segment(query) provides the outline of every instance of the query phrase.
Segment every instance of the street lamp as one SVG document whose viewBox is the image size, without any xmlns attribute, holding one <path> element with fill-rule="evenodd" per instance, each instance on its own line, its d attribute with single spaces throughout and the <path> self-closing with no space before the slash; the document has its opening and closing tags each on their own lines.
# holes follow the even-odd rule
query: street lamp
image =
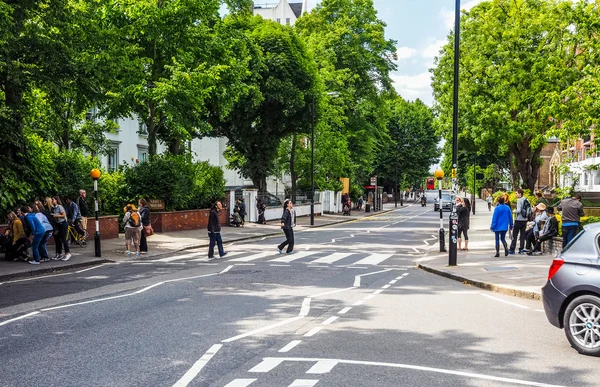
<svg viewBox="0 0 600 387">
<path fill-rule="evenodd" d="M 442 181 L 444 177 L 445 173 L 442 169 L 437 169 L 439 170 L 434 171 L 434 176 L 438 181 L 439 192 L 438 201 L 439 205 L 440 221 L 439 240 L 440 252 L 446 252 L 445 247 L 445 232 L 443 224 L 443 213 L 442 190 Z"/>
<path fill-rule="evenodd" d="M 452 158 L 452 211 L 450 215 L 450 225 L 449 258 L 449 266 L 456 266 L 457 262 L 457 242 L 458 220 L 456 209 L 455 197 L 457 190 L 457 165 L 458 143 L 458 112 L 459 90 L 459 73 L 460 41 L 460 0 L 456 0 L 455 13 L 454 53 L 454 79 L 453 102 L 453 125 Z"/>
<path fill-rule="evenodd" d="M 95 232 L 94 237 L 95 253 L 95 257 L 101 257 L 101 247 L 99 226 L 98 207 L 98 180 L 101 176 L 101 172 L 98 168 L 91 169 L 90 175 L 94 181 L 94 191 L 95 213 Z"/>
<path fill-rule="evenodd" d="M 314 227 L 314 218 L 315 214 L 314 209 L 315 182 L 314 173 L 314 153 L 315 149 L 314 145 L 315 139 L 315 93 L 312 96 L 312 105 L 311 112 L 312 116 L 311 125 L 311 194 L 310 217 L 310 225 Z M 332 97 L 338 97 L 340 93 L 336 92 L 329 92 L 325 94 Z"/>
</svg>

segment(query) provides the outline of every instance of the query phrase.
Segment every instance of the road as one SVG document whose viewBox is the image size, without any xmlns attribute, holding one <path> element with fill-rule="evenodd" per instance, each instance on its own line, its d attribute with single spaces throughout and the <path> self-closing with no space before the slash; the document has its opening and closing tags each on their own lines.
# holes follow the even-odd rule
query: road
<svg viewBox="0 0 600 387">
<path fill-rule="evenodd" d="M 205 251 L 185 251 L 169 257 L 152 260 L 135 260 L 0 285 L 0 357 L 2 386 L 314 386 L 464 386 L 547 385 L 598 386 L 597 359 L 578 355 L 567 343 L 562 332 L 548 324 L 539 301 L 525 300 L 483 291 L 418 270 L 413 266 L 437 240 L 439 217 L 429 206 L 411 205 L 386 214 L 344 224 L 297 233 L 295 255 L 279 255 L 276 248 L 282 237 L 227 244 L 228 258 L 207 263 Z"/>
</svg>

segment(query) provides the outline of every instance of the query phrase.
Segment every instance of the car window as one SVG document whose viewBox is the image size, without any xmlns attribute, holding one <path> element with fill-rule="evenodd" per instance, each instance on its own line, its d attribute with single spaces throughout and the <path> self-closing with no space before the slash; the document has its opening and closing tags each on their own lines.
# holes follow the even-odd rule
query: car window
<svg viewBox="0 0 600 387">
<path fill-rule="evenodd" d="M 452 198 L 451 195 L 443 194 L 442 196 L 442 200 L 445 201 L 451 201 Z"/>
<path fill-rule="evenodd" d="M 564 246 L 561 252 L 562 253 L 563 253 L 569 250 L 574 243 L 585 234 L 585 230 L 583 230 L 577 234 L 566 246 Z"/>
</svg>

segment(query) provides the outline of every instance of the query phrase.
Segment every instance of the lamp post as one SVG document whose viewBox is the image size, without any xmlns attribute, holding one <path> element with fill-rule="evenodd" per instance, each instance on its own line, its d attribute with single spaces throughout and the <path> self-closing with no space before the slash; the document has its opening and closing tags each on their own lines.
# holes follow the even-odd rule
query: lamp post
<svg viewBox="0 0 600 387">
<path fill-rule="evenodd" d="M 443 170 L 439 169 L 439 170 L 434 171 L 434 177 L 438 180 L 439 194 L 438 199 L 439 205 L 440 221 L 439 240 L 440 252 L 446 252 L 445 245 L 445 232 L 443 224 L 443 213 L 442 190 L 442 181 L 445 174 Z"/>
<path fill-rule="evenodd" d="M 477 161 L 476 162 L 477 158 L 476 159 L 477 154 L 474 155 L 473 172 L 473 183 L 474 185 L 473 190 L 471 203 L 472 209 L 472 213 L 474 216 L 476 212 L 475 208 L 476 192 L 476 175 L 477 175 L 476 171 Z"/>
<path fill-rule="evenodd" d="M 315 93 L 312 96 L 312 102 L 311 113 L 312 117 L 311 122 L 311 194 L 310 217 L 310 225 L 314 227 L 314 218 L 315 214 L 314 209 L 315 182 L 314 175 L 314 161 L 315 149 L 314 145 L 315 141 Z M 336 97 L 340 94 L 337 92 L 329 92 L 325 94 L 329 96 Z"/>
<path fill-rule="evenodd" d="M 99 226 L 98 209 L 98 180 L 101 176 L 101 172 L 98 168 L 91 169 L 90 175 L 94 181 L 94 192 L 95 214 L 95 228 L 94 239 L 95 253 L 95 257 L 101 257 L 101 247 Z"/>
<path fill-rule="evenodd" d="M 454 53 L 454 79 L 453 102 L 453 127 L 452 158 L 452 211 L 450 217 L 450 226 L 449 266 L 456 266 L 457 262 L 457 232 L 458 230 L 455 197 L 457 190 L 457 164 L 458 142 L 458 116 L 459 84 L 460 30 L 460 0 L 456 0 L 455 15 Z"/>
</svg>

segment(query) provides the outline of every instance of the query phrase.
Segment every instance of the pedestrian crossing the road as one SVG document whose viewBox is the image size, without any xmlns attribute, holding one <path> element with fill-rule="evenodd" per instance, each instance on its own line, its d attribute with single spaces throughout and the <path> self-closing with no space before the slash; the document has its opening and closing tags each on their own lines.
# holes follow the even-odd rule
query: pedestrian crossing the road
<svg viewBox="0 0 600 387">
<path fill-rule="evenodd" d="M 314 249 L 316 250 L 301 251 L 290 254 L 280 254 L 276 251 L 265 251 L 261 252 L 251 251 L 229 251 L 224 260 L 233 264 L 246 264 L 269 263 L 275 266 L 286 266 L 290 264 L 305 264 L 309 267 L 317 267 L 317 265 L 330 265 L 355 267 L 384 266 L 405 266 L 421 255 L 413 250 L 391 251 L 383 253 L 349 252 L 339 252 L 323 249 Z M 150 263 L 177 264 L 191 263 L 206 264 L 210 262 L 203 251 L 197 251 L 144 262 Z"/>
</svg>

